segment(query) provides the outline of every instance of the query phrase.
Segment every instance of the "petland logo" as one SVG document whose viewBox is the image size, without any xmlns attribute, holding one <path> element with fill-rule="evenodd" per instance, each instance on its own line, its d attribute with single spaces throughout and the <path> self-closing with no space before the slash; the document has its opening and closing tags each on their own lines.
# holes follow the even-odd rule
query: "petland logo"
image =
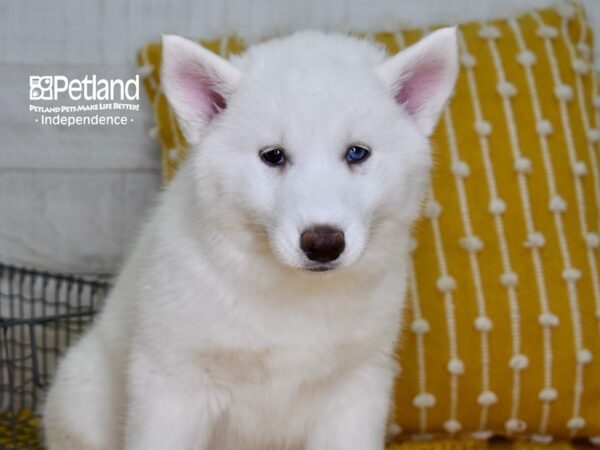
<svg viewBox="0 0 600 450">
<path fill-rule="evenodd" d="M 134 78 L 124 81 L 120 79 L 97 79 L 96 75 L 89 76 L 87 75 L 82 79 L 69 79 L 68 77 L 60 75 L 47 76 L 30 76 L 30 100 L 58 100 L 64 95 L 72 100 L 101 101 L 135 101 L 139 100 L 139 74 Z"/>
<path fill-rule="evenodd" d="M 126 125 L 135 121 L 128 114 L 139 111 L 139 98 L 140 78 L 139 74 L 129 80 L 97 78 L 95 74 L 71 79 L 63 75 L 33 75 L 29 77 L 29 87 L 30 101 L 29 110 L 36 114 L 35 122 L 45 125 L 51 125 L 67 127 L 78 126 L 85 126 Z"/>
</svg>

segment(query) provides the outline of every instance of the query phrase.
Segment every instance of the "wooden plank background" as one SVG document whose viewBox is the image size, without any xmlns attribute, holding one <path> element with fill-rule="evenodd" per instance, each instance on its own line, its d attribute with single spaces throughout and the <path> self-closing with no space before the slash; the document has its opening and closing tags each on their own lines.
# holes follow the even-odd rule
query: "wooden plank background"
<svg viewBox="0 0 600 450">
<path fill-rule="evenodd" d="M 28 76 L 39 74 L 60 74 L 78 76 L 95 73 L 100 76 L 129 78 L 136 73 L 134 58 L 136 50 L 149 41 L 158 41 L 161 32 L 208 38 L 234 33 L 251 40 L 263 35 L 309 28 L 367 31 L 496 17 L 554 4 L 554 0 L 354 0 L 255 0 L 185 0 L 176 2 L 160 0 L 0 0 L 0 243 L 0 260 L 53 270 L 80 272 L 113 272 L 121 261 L 160 186 L 158 144 L 147 134 L 153 123 L 151 110 L 144 97 L 134 123 L 123 127 L 55 127 L 36 124 L 29 110 Z M 584 0 L 596 30 L 600 30 L 600 0 Z"/>
</svg>

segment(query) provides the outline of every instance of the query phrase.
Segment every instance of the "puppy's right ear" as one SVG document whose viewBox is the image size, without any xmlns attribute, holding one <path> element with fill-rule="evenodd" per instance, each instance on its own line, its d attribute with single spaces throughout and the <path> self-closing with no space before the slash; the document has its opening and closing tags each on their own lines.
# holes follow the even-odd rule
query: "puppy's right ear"
<svg viewBox="0 0 600 450">
<path fill-rule="evenodd" d="M 377 69 L 377 73 L 393 95 L 395 99 L 415 121 L 425 135 L 431 135 L 442 111 L 454 87 L 459 69 L 458 64 L 458 53 L 457 32 L 455 26 L 437 30 L 420 41 L 386 60 Z"/>
<path fill-rule="evenodd" d="M 226 108 L 228 98 L 237 85 L 241 77 L 240 71 L 226 60 L 211 52 L 195 42 L 173 35 L 163 35 L 162 66 L 162 83 L 167 97 L 177 116 L 182 130 L 189 143 L 193 145 L 198 143 L 208 123 L 222 110 Z"/>
</svg>

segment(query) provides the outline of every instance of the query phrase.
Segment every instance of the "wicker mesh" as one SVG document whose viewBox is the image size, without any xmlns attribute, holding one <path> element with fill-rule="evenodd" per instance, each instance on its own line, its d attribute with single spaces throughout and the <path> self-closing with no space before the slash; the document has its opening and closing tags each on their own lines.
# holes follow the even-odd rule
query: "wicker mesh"
<svg viewBox="0 0 600 450">
<path fill-rule="evenodd" d="M 44 389 L 49 383 L 57 362 L 64 349 L 76 339 L 91 321 L 108 290 L 108 282 L 100 279 L 57 275 L 0 264 L 0 448 L 9 450 L 34 449 L 40 448 L 38 436 L 38 412 Z"/>
</svg>

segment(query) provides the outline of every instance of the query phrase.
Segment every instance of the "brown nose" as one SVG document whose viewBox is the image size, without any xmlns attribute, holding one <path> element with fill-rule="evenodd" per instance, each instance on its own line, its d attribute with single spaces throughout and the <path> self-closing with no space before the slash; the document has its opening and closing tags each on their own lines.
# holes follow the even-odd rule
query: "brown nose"
<svg viewBox="0 0 600 450">
<path fill-rule="evenodd" d="M 336 260 L 345 248 L 345 241 L 343 231 L 333 227 L 325 225 L 318 225 L 307 229 L 301 234 L 300 243 L 301 248 L 310 260 L 324 263 Z"/>
</svg>

